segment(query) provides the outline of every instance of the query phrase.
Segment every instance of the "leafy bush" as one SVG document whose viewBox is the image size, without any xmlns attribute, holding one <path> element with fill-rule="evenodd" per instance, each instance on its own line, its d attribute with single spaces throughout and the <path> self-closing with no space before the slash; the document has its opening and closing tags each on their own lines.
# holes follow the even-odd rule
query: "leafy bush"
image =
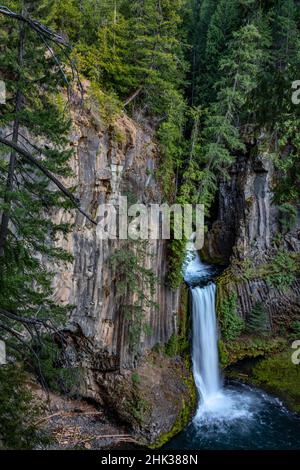
<svg viewBox="0 0 300 470">
<path fill-rule="evenodd" d="M 80 373 L 79 369 L 70 367 L 66 364 L 66 360 L 63 355 L 62 351 L 50 336 L 44 336 L 39 344 L 34 345 L 34 349 L 38 358 L 34 357 L 31 358 L 31 366 L 35 374 L 43 385 L 47 387 L 55 393 L 69 394 L 79 385 L 80 377 Z"/>
<path fill-rule="evenodd" d="M 135 373 L 132 374 L 132 382 L 134 386 L 139 385 L 141 382 L 141 378 L 139 374 L 135 372 Z"/>
<path fill-rule="evenodd" d="M 175 356 L 178 350 L 178 337 L 176 334 L 172 334 L 168 342 L 165 346 L 165 353 L 168 357 L 172 357 Z"/>
<path fill-rule="evenodd" d="M 298 268 L 295 260 L 291 254 L 283 250 L 279 251 L 270 267 L 270 274 L 268 274 L 266 278 L 267 282 L 270 286 L 285 290 L 289 288 L 296 279 L 295 273 L 296 274 Z"/>
<path fill-rule="evenodd" d="M 284 203 L 279 207 L 280 215 L 280 221 L 282 228 L 284 232 L 287 232 L 292 229 L 295 224 L 297 217 L 297 211 L 296 207 L 288 203 Z"/>
<path fill-rule="evenodd" d="M 291 325 L 292 335 L 291 333 L 291 338 L 294 339 L 300 339 L 300 321 L 294 321 Z"/>
</svg>

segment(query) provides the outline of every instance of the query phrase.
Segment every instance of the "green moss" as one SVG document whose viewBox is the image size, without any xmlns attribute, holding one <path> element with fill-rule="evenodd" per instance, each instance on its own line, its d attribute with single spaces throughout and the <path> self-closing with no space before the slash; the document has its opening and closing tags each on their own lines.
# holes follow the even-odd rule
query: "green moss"
<svg viewBox="0 0 300 470">
<path fill-rule="evenodd" d="M 183 399 L 181 411 L 176 420 L 173 426 L 169 432 L 161 434 L 157 441 L 149 447 L 152 449 L 156 449 L 160 448 L 169 441 L 173 437 L 184 429 L 187 425 L 191 417 L 191 414 L 194 410 L 194 403 L 191 407 L 191 403 L 187 403 Z"/>
<path fill-rule="evenodd" d="M 281 351 L 287 346 L 287 339 L 280 337 L 273 338 L 259 337 L 253 337 L 247 336 L 239 339 L 239 340 L 232 342 L 226 342 L 220 341 L 219 343 L 220 361 L 223 368 L 242 360 L 249 358 L 255 358 Z"/>
<path fill-rule="evenodd" d="M 292 350 L 288 350 L 262 360 L 252 368 L 253 377 L 251 380 L 254 384 L 259 385 L 275 393 L 283 399 L 291 409 L 297 412 L 300 412 L 300 365 L 294 365 L 291 359 Z"/>
<path fill-rule="evenodd" d="M 159 438 L 155 443 L 150 446 L 149 445 L 150 449 L 156 449 L 161 447 L 165 444 L 173 437 L 177 434 L 188 424 L 189 416 L 189 412 L 187 412 L 187 407 L 185 401 L 183 401 L 182 405 L 182 409 L 174 424 L 172 428 L 169 432 L 161 434 Z"/>
<path fill-rule="evenodd" d="M 184 262 L 186 251 L 186 240 L 184 239 L 182 240 L 172 240 L 168 245 L 168 269 L 167 282 L 170 288 L 174 290 L 178 289 L 182 283 L 182 266 Z"/>
</svg>

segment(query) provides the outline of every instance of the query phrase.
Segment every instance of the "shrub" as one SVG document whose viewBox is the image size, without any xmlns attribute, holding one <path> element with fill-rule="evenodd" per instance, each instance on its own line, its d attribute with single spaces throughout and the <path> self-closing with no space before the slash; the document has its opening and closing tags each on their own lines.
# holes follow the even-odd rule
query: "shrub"
<svg viewBox="0 0 300 470">
<path fill-rule="evenodd" d="M 266 278 L 267 282 L 270 286 L 285 290 L 289 288 L 295 280 L 296 276 L 295 275 L 297 271 L 297 264 L 295 260 L 291 254 L 285 251 L 279 251 L 270 267 L 270 274 L 268 274 Z"/>
</svg>

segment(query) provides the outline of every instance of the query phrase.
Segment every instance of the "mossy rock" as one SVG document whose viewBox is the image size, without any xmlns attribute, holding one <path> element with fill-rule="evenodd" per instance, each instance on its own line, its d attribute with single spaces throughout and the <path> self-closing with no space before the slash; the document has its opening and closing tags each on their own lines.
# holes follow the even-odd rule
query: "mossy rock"
<svg viewBox="0 0 300 470">
<path fill-rule="evenodd" d="M 279 352 L 286 348 L 287 344 L 287 339 L 280 337 L 271 338 L 267 337 L 256 337 L 244 336 L 235 341 L 229 342 L 219 341 L 219 351 L 221 367 L 225 368 L 229 366 L 245 359 L 252 359 L 266 356 L 273 353 Z"/>
<path fill-rule="evenodd" d="M 293 351 L 292 350 L 288 350 L 264 359 L 254 366 L 252 370 L 253 376 L 251 380 L 255 385 L 258 385 L 276 394 L 294 411 L 300 413 L 300 365 L 293 364 L 291 356 Z"/>
</svg>

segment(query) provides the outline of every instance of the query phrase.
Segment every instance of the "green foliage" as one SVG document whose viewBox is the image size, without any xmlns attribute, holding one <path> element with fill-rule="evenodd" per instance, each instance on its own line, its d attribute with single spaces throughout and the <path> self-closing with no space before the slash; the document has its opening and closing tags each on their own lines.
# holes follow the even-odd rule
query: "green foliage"
<svg viewBox="0 0 300 470">
<path fill-rule="evenodd" d="M 194 411 L 193 407 L 196 401 L 196 395 L 195 393 L 191 403 L 186 403 L 183 399 L 181 411 L 176 420 L 171 430 L 166 433 L 162 433 L 155 443 L 150 446 L 149 445 L 150 449 L 158 449 L 171 440 L 171 438 L 179 433 L 187 426 L 189 421 L 191 417 L 191 412 Z"/>
<path fill-rule="evenodd" d="M 276 287 L 283 290 L 287 290 L 292 284 L 296 278 L 296 274 L 298 270 L 298 265 L 294 257 L 291 253 L 284 251 L 279 251 L 275 258 L 270 266 L 270 271 L 266 277 L 267 283 L 271 286 Z"/>
<path fill-rule="evenodd" d="M 38 445 L 44 445 L 48 443 L 48 437 L 34 424 L 40 418 L 41 410 L 41 406 L 36 402 L 27 385 L 28 378 L 22 369 L 15 365 L 10 365 L 0 366 L 0 444 L 0 449 L 32 449 Z"/>
<path fill-rule="evenodd" d="M 168 273 L 167 282 L 171 289 L 176 290 L 182 283 L 182 267 L 184 262 L 186 249 L 186 239 L 180 240 L 172 240 L 168 245 Z"/>
<path fill-rule="evenodd" d="M 222 367 L 227 367 L 232 364 L 234 364 L 245 359 L 252 359 L 265 356 L 282 351 L 287 345 L 287 339 L 280 337 L 271 338 L 266 336 L 261 336 L 259 337 L 247 335 L 248 336 L 242 336 L 234 341 L 219 341 L 219 350 Z"/>
<path fill-rule="evenodd" d="M 253 367 L 253 382 L 259 385 L 266 387 L 271 391 L 286 400 L 288 405 L 295 411 L 300 412 L 300 407 L 299 403 L 300 395 L 299 383 L 300 375 L 300 370 L 299 365 L 294 365 L 291 359 L 292 350 L 289 350 L 262 360 L 262 361 Z"/>
<path fill-rule="evenodd" d="M 291 230 L 294 226 L 296 222 L 297 216 L 297 211 L 296 207 L 288 203 L 284 203 L 286 204 L 282 204 L 279 208 L 280 214 L 280 221 L 282 228 L 283 232 L 285 233 Z"/>
<path fill-rule="evenodd" d="M 134 386 L 139 385 L 141 382 L 141 378 L 139 374 L 135 372 L 132 375 L 132 382 Z"/>
<path fill-rule="evenodd" d="M 257 302 L 253 307 L 249 315 L 249 317 L 247 323 L 247 330 L 250 332 L 258 334 L 262 333 L 266 333 L 266 332 L 268 328 L 268 316 L 263 304 L 261 302 Z"/>
<path fill-rule="evenodd" d="M 41 383 L 55 393 L 64 394 L 64 395 L 71 394 L 80 386 L 80 371 L 76 368 L 70 367 L 61 347 L 58 346 L 50 336 L 43 335 L 40 341 L 32 345 L 35 355 L 30 357 L 30 365 L 35 374 L 39 379 Z"/>
<path fill-rule="evenodd" d="M 133 400 L 131 403 L 131 401 L 127 401 L 127 409 L 131 416 L 133 416 L 137 422 L 138 425 L 142 426 L 145 420 L 147 415 L 150 411 L 151 410 L 151 406 L 148 401 L 140 397 L 136 396 Z"/>
<path fill-rule="evenodd" d="M 218 341 L 218 347 L 219 361 L 222 368 L 226 367 L 228 365 L 230 358 L 229 354 L 224 343 L 220 338 Z"/>
<path fill-rule="evenodd" d="M 56 246 L 56 240 L 66 236 L 71 228 L 66 224 L 56 224 L 52 213 L 59 208 L 69 209 L 72 205 L 61 192 L 56 190 L 45 175 L 36 167 L 11 151 L 5 145 L 0 146 L 0 231 L 4 236 L 4 254 L 0 256 L 0 307 L 24 319 L 33 318 L 40 320 L 50 317 L 53 324 L 63 322 L 68 309 L 56 304 L 52 296 L 52 275 L 46 268 L 46 263 L 61 261 L 66 263 L 71 260 L 71 256 Z M 67 145 L 67 135 L 70 129 L 70 118 L 62 92 L 66 83 L 63 72 L 64 62 L 59 67 L 60 53 L 54 44 L 51 55 L 41 37 L 26 24 L 1 16 L 1 54 L 0 77 L 5 80 L 7 91 L 7 99 L 5 104 L 0 106 L 0 119 L 1 133 L 11 137 L 13 131 L 15 141 L 35 157 L 47 170 L 61 177 L 68 177 L 71 173 L 68 164 L 71 152 Z M 16 330 L 21 340 L 24 329 L 19 322 L 1 315 L 0 328 L 4 332 L 9 352 L 18 356 L 28 348 L 16 348 Z M 23 6 L 29 16 L 39 17 L 41 4 L 37 2 L 6 1 L 6 6 L 21 13 Z M 5 227 L 5 217 L 9 219 L 7 231 Z"/>
<path fill-rule="evenodd" d="M 234 292 L 226 298 L 224 298 L 220 306 L 219 318 L 221 329 L 222 337 L 226 340 L 233 341 L 240 336 L 241 332 L 244 330 L 245 326 L 243 319 L 240 318 L 237 313 L 237 296 Z"/>
<path fill-rule="evenodd" d="M 298 340 L 300 337 L 300 321 L 294 321 L 290 326 L 291 332 L 292 332 L 290 336 L 292 340 L 293 339 Z"/>
<path fill-rule="evenodd" d="M 267 153 L 272 156 L 280 176 L 275 182 L 275 200 L 281 204 L 292 204 L 299 200 L 299 159 L 296 152 L 299 147 L 299 108 L 291 103 L 291 83 L 296 80 L 299 67 L 299 10 L 294 0 L 277 0 L 273 2 L 259 2 L 255 0 L 192 0 L 188 4 L 185 18 L 188 38 L 192 46 L 187 52 L 192 68 L 190 94 L 192 105 L 202 110 L 198 140 L 201 145 L 195 156 L 184 167 L 184 172 L 191 176 L 190 192 L 198 194 L 198 198 L 206 205 L 207 212 L 213 201 L 219 179 L 226 177 L 226 171 L 235 160 L 235 156 L 246 150 L 244 143 L 244 135 L 262 128 L 266 129 L 266 138 L 261 140 L 257 145 L 261 153 Z M 283 219 L 283 230 L 288 229 L 294 218 L 292 209 Z M 193 142 L 194 138 L 193 117 L 189 121 L 189 133 Z"/>
<path fill-rule="evenodd" d="M 151 329 L 145 315 L 147 309 L 157 309 L 157 304 L 152 300 L 156 291 L 156 285 L 157 279 L 151 268 L 145 267 L 146 257 L 150 255 L 147 251 L 147 242 L 130 240 L 123 243 L 123 246 L 115 251 L 111 257 L 111 266 L 116 278 L 117 286 L 117 293 L 120 303 L 120 315 L 124 324 L 126 324 L 129 330 L 129 341 L 131 349 L 134 354 L 138 354 L 140 347 L 140 342 L 142 334 L 148 335 L 151 334 Z"/>
</svg>

